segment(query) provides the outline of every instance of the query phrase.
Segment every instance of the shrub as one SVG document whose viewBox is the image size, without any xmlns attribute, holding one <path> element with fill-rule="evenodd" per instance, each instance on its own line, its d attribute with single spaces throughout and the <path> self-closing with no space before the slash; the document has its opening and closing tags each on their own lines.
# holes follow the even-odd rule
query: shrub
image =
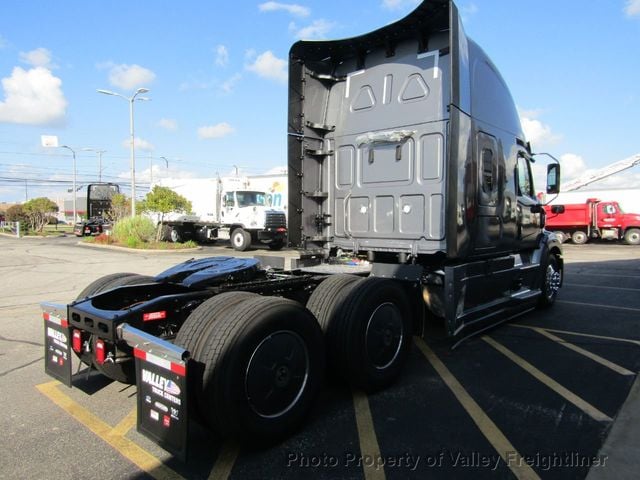
<svg viewBox="0 0 640 480">
<path fill-rule="evenodd" d="M 114 224 L 112 234 L 115 241 L 129 246 L 133 243 L 136 247 L 140 243 L 145 243 L 150 241 L 154 238 L 155 232 L 155 226 L 152 220 L 146 217 L 137 216 L 124 218 Z"/>
</svg>

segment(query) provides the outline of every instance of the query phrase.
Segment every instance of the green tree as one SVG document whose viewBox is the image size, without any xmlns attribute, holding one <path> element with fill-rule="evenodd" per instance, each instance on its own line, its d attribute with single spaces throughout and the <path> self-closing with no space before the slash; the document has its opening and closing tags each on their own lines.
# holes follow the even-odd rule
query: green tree
<svg viewBox="0 0 640 480">
<path fill-rule="evenodd" d="M 171 212 L 184 212 L 189 213 L 192 209 L 192 203 L 184 197 L 175 192 L 169 188 L 156 185 L 151 192 L 146 195 L 143 205 L 143 210 L 153 213 L 159 213 L 159 218 L 156 236 L 156 241 L 159 241 L 162 228 L 162 223 L 164 219 L 164 215 Z"/>
<path fill-rule="evenodd" d="M 56 203 L 45 197 L 39 197 L 28 201 L 22 205 L 23 210 L 28 220 L 30 227 L 37 232 L 41 232 L 48 221 L 48 218 L 58 211 L 58 207 Z"/>
<path fill-rule="evenodd" d="M 131 203 L 129 198 L 125 195 L 121 193 L 117 193 L 112 196 L 111 201 L 112 202 L 110 210 L 106 214 L 111 221 L 115 223 L 124 218 L 130 215 L 131 211 Z"/>
<path fill-rule="evenodd" d="M 23 223 L 27 222 L 27 217 L 25 213 L 22 205 L 18 204 L 12 206 L 7 208 L 5 216 L 7 222 L 19 222 Z"/>
</svg>

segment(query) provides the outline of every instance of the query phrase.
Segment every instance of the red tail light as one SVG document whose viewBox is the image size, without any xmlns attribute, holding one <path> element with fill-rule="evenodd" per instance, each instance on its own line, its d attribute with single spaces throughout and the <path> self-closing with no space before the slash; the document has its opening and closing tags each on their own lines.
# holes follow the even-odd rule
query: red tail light
<svg viewBox="0 0 640 480">
<path fill-rule="evenodd" d="M 167 311 L 159 311 L 157 312 L 144 313 L 143 316 L 143 320 L 144 322 L 151 321 L 166 319 L 167 315 Z"/>
<path fill-rule="evenodd" d="M 106 356 L 106 350 L 104 341 L 100 339 L 98 339 L 95 343 L 95 354 L 96 362 L 100 365 L 104 364 Z"/>
<path fill-rule="evenodd" d="M 287 229 L 283 227 L 280 227 L 275 230 L 278 232 L 286 232 L 287 230 Z"/>
<path fill-rule="evenodd" d="M 72 347 L 75 352 L 80 353 L 82 349 L 82 334 L 80 330 L 76 329 L 73 330 L 72 341 Z"/>
</svg>

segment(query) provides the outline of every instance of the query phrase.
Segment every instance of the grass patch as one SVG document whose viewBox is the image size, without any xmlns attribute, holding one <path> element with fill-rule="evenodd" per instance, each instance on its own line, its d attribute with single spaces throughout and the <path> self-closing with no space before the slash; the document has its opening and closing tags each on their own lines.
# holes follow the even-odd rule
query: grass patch
<svg viewBox="0 0 640 480">
<path fill-rule="evenodd" d="M 115 239 L 112 235 L 101 234 L 94 237 L 85 237 L 81 240 L 86 243 L 105 245 L 110 245 L 135 249 L 144 250 L 179 250 L 197 248 L 198 244 L 191 240 L 183 243 L 161 242 L 157 242 L 153 241 L 145 242 L 133 237 L 127 237 L 124 242 Z"/>
</svg>

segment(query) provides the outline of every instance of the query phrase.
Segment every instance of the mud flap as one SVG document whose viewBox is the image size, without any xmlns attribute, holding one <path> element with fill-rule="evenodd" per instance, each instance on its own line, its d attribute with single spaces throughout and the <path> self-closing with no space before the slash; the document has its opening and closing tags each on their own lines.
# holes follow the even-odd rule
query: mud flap
<svg viewBox="0 0 640 480">
<path fill-rule="evenodd" d="M 187 365 L 189 352 L 168 342 L 125 324 L 118 328 L 118 336 L 133 347 L 136 367 L 137 401 L 137 430 L 180 459 L 186 462 L 188 439 L 188 406 L 187 383 Z"/>
<path fill-rule="evenodd" d="M 50 303 L 42 303 L 41 307 L 43 311 L 44 325 L 44 346 L 45 372 L 68 387 L 72 386 L 71 382 L 72 376 L 72 362 L 71 341 L 70 334 L 71 330 L 67 318 L 67 309 L 66 305 L 62 305 Z"/>
</svg>

